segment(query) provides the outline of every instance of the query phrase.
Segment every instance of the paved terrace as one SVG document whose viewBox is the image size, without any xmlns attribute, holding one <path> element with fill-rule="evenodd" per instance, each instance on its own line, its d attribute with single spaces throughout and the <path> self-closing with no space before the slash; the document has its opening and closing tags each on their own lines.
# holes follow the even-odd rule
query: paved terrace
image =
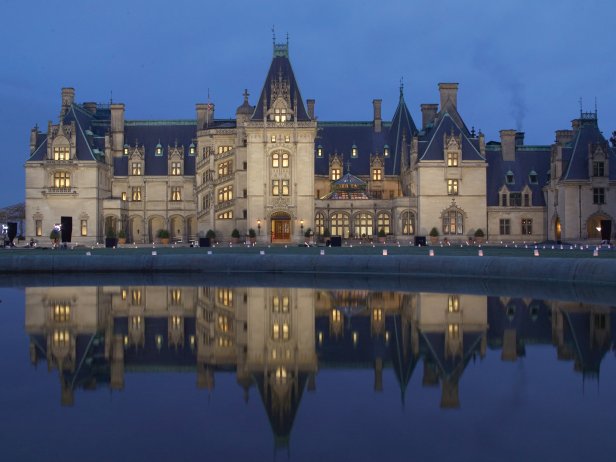
<svg viewBox="0 0 616 462">
<path fill-rule="evenodd" d="M 604 247 L 595 254 L 596 246 L 573 246 L 520 244 L 507 246 L 447 246 L 419 247 L 376 244 L 336 247 L 262 246 L 226 245 L 207 248 L 160 246 L 136 247 L 129 245 L 114 249 L 79 247 L 64 250 L 35 248 L 0 249 L 0 272 L 6 275 L 25 274 L 131 273 L 248 274 L 290 274 L 402 276 L 464 278 L 488 280 L 545 281 L 616 286 L 616 250 Z"/>
</svg>

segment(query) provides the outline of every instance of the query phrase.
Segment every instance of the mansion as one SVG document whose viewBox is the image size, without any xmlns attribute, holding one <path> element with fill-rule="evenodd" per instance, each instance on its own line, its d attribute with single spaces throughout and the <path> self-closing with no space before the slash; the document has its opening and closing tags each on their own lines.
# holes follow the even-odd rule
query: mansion
<svg viewBox="0 0 616 462">
<path fill-rule="evenodd" d="M 612 222 L 616 216 L 616 153 L 598 128 L 597 112 L 581 113 L 568 130 L 557 130 L 553 145 L 525 146 L 523 132 L 501 129 L 499 142 L 486 142 L 483 134 L 467 127 L 457 105 L 458 83 L 439 83 L 439 104 L 421 104 L 421 123 L 417 125 L 406 105 L 402 86 L 397 107 L 391 120 L 383 120 L 380 99 L 373 99 L 373 120 L 345 122 L 319 121 L 315 115 L 315 99 L 303 99 L 290 62 L 288 44 L 274 44 L 272 62 L 257 101 L 252 106 L 247 90 L 234 118 L 216 118 L 213 103 L 197 104 L 195 120 L 126 120 L 124 104 L 76 103 L 74 88 L 63 88 L 59 123 L 49 123 L 45 134 L 33 127 L 30 137 L 30 155 L 26 163 L 26 239 L 46 240 L 55 225 L 61 225 L 63 242 L 90 244 L 101 242 L 108 231 L 123 232 L 130 243 L 154 243 L 160 230 L 166 230 L 175 241 L 193 240 L 213 229 L 218 239 L 228 240 L 235 229 L 243 236 L 253 229 L 260 243 L 303 243 L 304 235 L 370 238 L 384 234 L 397 241 L 411 241 L 436 229 L 441 237 L 455 242 L 483 233 L 489 241 L 554 241 L 608 240 L 614 237 Z"/>
</svg>

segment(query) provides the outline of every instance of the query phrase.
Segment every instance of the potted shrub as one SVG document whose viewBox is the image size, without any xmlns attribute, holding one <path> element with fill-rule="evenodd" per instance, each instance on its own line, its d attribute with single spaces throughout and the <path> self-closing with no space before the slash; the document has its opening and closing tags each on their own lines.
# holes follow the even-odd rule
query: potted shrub
<svg viewBox="0 0 616 462">
<path fill-rule="evenodd" d="M 236 244 L 239 243 L 240 235 L 239 230 L 235 229 L 233 229 L 231 235 L 231 241 Z"/>
<path fill-rule="evenodd" d="M 438 243 L 439 233 L 438 229 L 435 227 L 433 227 L 430 231 L 429 233 L 430 241 L 431 244 L 434 245 Z"/>
<path fill-rule="evenodd" d="M 118 244 L 122 245 L 126 244 L 126 232 L 122 229 L 120 229 L 117 235 L 118 239 Z"/>
<path fill-rule="evenodd" d="M 215 239 L 216 235 L 214 231 L 211 229 L 210 229 L 206 232 L 206 236 L 205 237 L 210 239 L 211 240 Z"/>
<path fill-rule="evenodd" d="M 109 226 L 106 230 L 105 235 L 105 247 L 108 248 L 112 248 L 117 246 L 118 241 L 116 232 L 114 228 Z"/>
<path fill-rule="evenodd" d="M 54 247 L 58 245 L 61 235 L 59 230 L 55 228 L 50 232 L 50 233 L 49 237 Z"/>
<path fill-rule="evenodd" d="M 251 244 L 254 244 L 256 241 L 256 233 L 254 229 L 252 228 L 251 227 L 248 231 L 248 233 L 249 239 Z"/>
<path fill-rule="evenodd" d="M 378 232 L 378 242 L 381 243 L 385 243 L 386 239 L 386 234 L 384 228 L 380 228 Z"/>
<path fill-rule="evenodd" d="M 482 229 L 480 228 L 479 228 L 475 231 L 474 235 L 476 243 L 481 244 L 485 241 L 484 240 L 485 235 Z"/>
<path fill-rule="evenodd" d="M 169 244 L 169 240 L 170 236 L 169 231 L 165 229 L 161 229 L 157 232 L 157 236 L 159 240 L 159 243 L 165 245 Z"/>
</svg>

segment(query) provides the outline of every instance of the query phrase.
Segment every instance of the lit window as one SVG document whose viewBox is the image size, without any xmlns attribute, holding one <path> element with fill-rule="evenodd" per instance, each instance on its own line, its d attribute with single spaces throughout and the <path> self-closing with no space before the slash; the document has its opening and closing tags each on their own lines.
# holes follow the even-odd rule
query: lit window
<svg viewBox="0 0 616 462">
<path fill-rule="evenodd" d="M 56 330 L 53 334 L 53 342 L 55 346 L 59 347 L 68 345 L 70 341 L 70 334 L 68 330 Z"/>
<path fill-rule="evenodd" d="M 341 175 L 341 169 L 339 168 L 332 168 L 330 177 L 332 181 L 335 181 L 340 179 Z"/>
<path fill-rule="evenodd" d="M 217 299 L 219 303 L 225 306 L 232 306 L 233 304 L 233 294 L 232 289 L 228 288 L 218 288 L 217 293 Z"/>
<path fill-rule="evenodd" d="M 81 220 L 81 236 L 87 236 L 87 220 Z"/>
<path fill-rule="evenodd" d="M 415 216 L 411 211 L 406 211 L 402 213 L 402 233 L 405 235 L 413 235 L 415 226 Z"/>
<path fill-rule="evenodd" d="M 451 167 L 455 167 L 458 166 L 459 160 L 459 155 L 457 151 L 447 151 L 447 165 Z"/>
<path fill-rule="evenodd" d="M 129 147 L 126 143 L 123 148 L 123 153 L 124 155 L 128 155 L 129 153 Z"/>
<path fill-rule="evenodd" d="M 386 213 L 380 213 L 377 218 L 377 227 L 379 231 L 384 229 L 385 234 L 390 234 L 390 215 Z"/>
<path fill-rule="evenodd" d="M 452 313 L 456 313 L 460 311 L 460 303 L 459 296 L 455 295 L 450 295 L 448 298 L 448 312 Z"/>
<path fill-rule="evenodd" d="M 600 161 L 594 161 L 593 164 L 593 177 L 601 177 L 605 176 L 605 171 L 604 162 Z"/>
<path fill-rule="evenodd" d="M 289 196 L 289 180 L 282 180 L 282 190 L 281 192 L 283 196 Z"/>
<path fill-rule="evenodd" d="M 280 154 L 278 153 L 273 153 L 272 156 L 272 168 L 278 168 L 280 165 Z"/>
<path fill-rule="evenodd" d="M 499 230 L 501 235 L 509 235 L 510 233 L 510 219 L 500 219 L 499 222 Z"/>
<path fill-rule="evenodd" d="M 522 234 L 525 235 L 531 235 L 532 233 L 532 219 L 527 218 L 523 218 L 521 222 Z"/>
<path fill-rule="evenodd" d="M 191 156 L 195 155 L 196 151 L 196 148 L 194 144 L 192 142 L 191 145 L 189 147 L 189 153 Z"/>
<path fill-rule="evenodd" d="M 132 290 L 131 291 L 131 304 L 134 305 L 141 305 L 142 295 L 141 289 L 134 289 Z M 140 318 L 138 317 L 139 318 L 139 322 L 140 322 Z"/>
<path fill-rule="evenodd" d="M 219 177 L 223 177 L 228 175 L 232 173 L 232 161 L 229 160 L 218 165 L 218 175 Z"/>
<path fill-rule="evenodd" d="M 282 156 L 282 167 L 284 168 L 288 168 L 289 166 L 289 154 L 287 153 L 283 153 Z"/>
<path fill-rule="evenodd" d="M 137 162 L 133 163 L 132 162 L 131 174 L 134 176 L 138 176 L 142 175 L 142 172 L 141 163 Z"/>
<path fill-rule="evenodd" d="M 233 187 L 232 185 L 228 185 L 223 187 L 218 190 L 218 202 L 220 203 L 229 201 L 233 199 Z"/>
<path fill-rule="evenodd" d="M 53 153 L 54 159 L 54 160 L 58 161 L 62 161 L 69 160 L 70 150 L 71 149 L 67 146 L 61 146 L 57 147 L 54 147 Z"/>
<path fill-rule="evenodd" d="M 390 153 L 389 146 L 387 145 L 385 145 L 383 150 L 384 156 L 385 157 L 389 157 Z"/>
<path fill-rule="evenodd" d="M 177 186 L 173 186 L 172 188 L 171 186 L 171 201 L 181 201 L 181 187 Z"/>
<path fill-rule="evenodd" d="M 289 135 L 285 135 L 285 142 L 288 143 L 290 142 L 290 137 Z"/>
<path fill-rule="evenodd" d="M 174 176 L 178 176 L 182 174 L 181 167 L 181 162 L 172 162 L 171 165 L 171 175 Z"/>
<path fill-rule="evenodd" d="M 593 188 L 593 204 L 605 204 L 605 189 L 603 188 Z"/>
<path fill-rule="evenodd" d="M 218 146 L 218 154 L 223 154 L 228 152 L 231 151 L 232 147 L 233 146 Z"/>
<path fill-rule="evenodd" d="M 232 219 L 233 217 L 233 211 L 228 211 L 220 213 L 217 215 L 217 219 L 222 220 Z"/>
<path fill-rule="evenodd" d="M 69 188 L 70 186 L 70 174 L 67 172 L 55 172 L 54 175 L 54 187 L 57 188 Z"/>
<path fill-rule="evenodd" d="M 375 181 L 381 181 L 382 179 L 382 170 L 379 168 L 374 168 L 372 172 L 372 180 Z"/>
<path fill-rule="evenodd" d="M 161 144 L 159 143 L 158 143 L 155 149 L 155 155 L 158 156 L 162 156 L 163 154 L 163 149 Z"/>
<path fill-rule="evenodd" d="M 443 215 L 442 224 L 442 228 L 443 234 L 450 235 L 460 235 L 464 233 L 464 220 L 462 212 L 455 210 L 448 210 Z"/>
<path fill-rule="evenodd" d="M 276 141 L 276 135 L 271 135 L 271 138 L 270 139 L 271 143 L 275 143 Z"/>
<path fill-rule="evenodd" d="M 356 145 L 353 145 L 351 149 L 351 156 L 352 158 L 356 158 L 358 155 L 358 150 Z"/>
<path fill-rule="evenodd" d="M 447 189 L 448 195 L 458 195 L 458 180 L 456 179 L 450 179 L 448 180 L 447 181 Z"/>
<path fill-rule="evenodd" d="M 218 323 L 217 321 L 219 331 L 226 333 L 230 332 L 230 325 L 231 323 L 229 317 L 224 315 L 219 315 L 218 318 Z"/>
<path fill-rule="evenodd" d="M 280 180 L 272 180 L 272 194 L 273 196 L 277 196 L 280 195 Z"/>
<path fill-rule="evenodd" d="M 122 192 L 121 199 L 122 197 L 122 201 L 126 201 L 127 199 L 127 194 L 126 192 Z"/>
<path fill-rule="evenodd" d="M 317 157 L 323 157 L 323 148 L 320 144 L 317 148 Z"/>
<path fill-rule="evenodd" d="M 42 220 L 35 220 L 35 224 L 36 236 L 42 236 Z"/>
<path fill-rule="evenodd" d="M 287 120 L 287 113 L 286 108 L 276 108 L 274 111 L 274 121 L 280 123 L 286 122 Z"/>
<path fill-rule="evenodd" d="M 132 201 L 138 202 L 142 200 L 141 191 L 141 187 L 137 186 L 139 187 L 132 187 Z"/>
<path fill-rule="evenodd" d="M 381 308 L 377 308 L 373 310 L 373 321 L 378 322 L 382 321 L 383 315 L 383 311 Z"/>
<path fill-rule="evenodd" d="M 70 304 L 66 303 L 55 303 L 53 309 L 53 318 L 54 322 L 69 322 L 71 318 L 71 309 Z"/>
<path fill-rule="evenodd" d="M 459 332 L 460 328 L 459 324 L 449 324 L 448 327 L 448 334 L 450 338 L 452 338 L 457 339 L 459 336 Z"/>
</svg>

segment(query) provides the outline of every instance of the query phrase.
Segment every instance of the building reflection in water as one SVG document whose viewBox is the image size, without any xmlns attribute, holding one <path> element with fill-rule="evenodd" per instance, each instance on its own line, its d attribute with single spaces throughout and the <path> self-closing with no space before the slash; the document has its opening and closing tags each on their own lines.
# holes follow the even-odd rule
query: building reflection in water
<svg viewBox="0 0 616 462">
<path fill-rule="evenodd" d="M 256 389 L 264 405 L 278 445 L 286 445 L 303 392 L 317 390 L 317 370 L 354 366 L 374 369 L 374 391 L 383 391 L 383 369 L 391 366 L 397 379 L 403 403 L 409 382 L 421 361 L 423 387 L 441 387 L 441 408 L 460 407 L 459 383 L 469 361 L 484 357 L 487 348 L 500 349 L 502 361 L 515 361 L 525 354 L 526 344 L 553 344 L 559 360 L 573 361 L 574 369 L 587 378 L 597 377 L 602 359 L 611 346 L 614 318 L 609 307 L 566 302 L 458 294 L 377 292 L 359 290 L 332 290 L 284 288 L 261 288 L 128 286 L 124 287 L 58 287 L 26 289 L 26 330 L 30 338 L 30 356 L 33 364 L 46 360 L 48 369 L 59 371 L 62 405 L 73 405 L 75 390 L 102 386 L 121 391 L 127 372 L 188 369 L 196 371 L 196 387 L 214 390 L 216 374 L 234 372 L 247 401 L 251 387 Z"/>
</svg>

